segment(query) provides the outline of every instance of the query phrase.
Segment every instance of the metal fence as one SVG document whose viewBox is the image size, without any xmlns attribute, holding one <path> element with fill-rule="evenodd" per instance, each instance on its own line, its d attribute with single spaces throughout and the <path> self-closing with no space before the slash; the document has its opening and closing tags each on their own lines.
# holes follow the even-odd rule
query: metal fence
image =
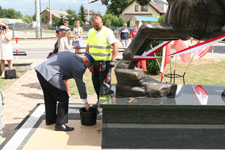
<svg viewBox="0 0 225 150">
<path fill-rule="evenodd" d="M 36 28 L 35 24 L 31 23 L 30 24 L 22 23 L 18 23 L 14 24 L 10 24 L 9 26 L 9 29 L 12 30 L 12 36 L 14 39 L 16 35 L 15 33 L 19 31 L 30 31 L 35 33 L 36 29 Z M 59 28 L 59 26 L 54 26 L 46 24 L 41 24 L 41 36 L 42 38 L 42 34 L 43 30 L 55 30 Z M 121 28 L 122 27 L 110 27 L 114 33 L 114 34 L 117 38 L 118 33 Z M 91 24 L 89 24 L 82 26 L 82 27 L 84 31 L 88 31 L 92 28 Z M 70 26 L 72 25 L 69 26 L 72 31 L 74 27 L 75 26 Z"/>
</svg>

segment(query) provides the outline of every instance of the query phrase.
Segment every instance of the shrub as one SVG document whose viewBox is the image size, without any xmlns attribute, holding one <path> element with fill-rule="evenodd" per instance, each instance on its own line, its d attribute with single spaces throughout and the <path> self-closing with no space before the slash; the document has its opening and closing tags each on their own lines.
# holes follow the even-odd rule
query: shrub
<svg viewBox="0 0 225 150">
<path fill-rule="evenodd" d="M 153 59 L 155 60 L 150 60 L 146 61 L 147 74 L 148 73 L 151 75 L 158 75 L 160 72 L 161 60 L 163 59 Z M 163 42 L 161 41 L 155 41 L 153 42 L 152 43 L 152 47 L 154 47 Z M 162 56 L 162 50 L 159 51 L 152 56 L 156 56 L 154 55 L 158 56 Z M 146 49 L 147 52 L 150 48 L 151 50 L 150 46 Z"/>
</svg>

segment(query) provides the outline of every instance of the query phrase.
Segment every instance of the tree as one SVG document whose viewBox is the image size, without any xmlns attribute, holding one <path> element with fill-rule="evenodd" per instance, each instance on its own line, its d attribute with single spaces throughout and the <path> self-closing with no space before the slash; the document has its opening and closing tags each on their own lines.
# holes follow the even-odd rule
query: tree
<svg viewBox="0 0 225 150">
<path fill-rule="evenodd" d="M 32 20 L 35 21 L 36 21 L 36 13 L 32 16 Z"/>
<path fill-rule="evenodd" d="M 1 6 L 0 7 L 0 18 L 3 18 L 3 10 Z"/>
<path fill-rule="evenodd" d="M 83 5 L 81 5 L 80 8 L 79 12 L 78 17 L 80 21 L 81 25 L 85 24 L 86 20 L 86 15 L 85 14 Z"/>
<path fill-rule="evenodd" d="M 161 15 L 159 19 L 158 18 L 158 23 L 163 24 L 164 24 L 165 16 L 166 15 Z"/>
<path fill-rule="evenodd" d="M 158 75 L 160 73 L 161 59 L 156 59 L 152 60 L 147 60 L 146 63 L 147 73 L 151 75 Z M 152 45 L 152 47 L 154 47 L 158 45 L 164 41 L 155 41 L 151 43 Z M 162 50 L 159 51 L 154 54 L 156 56 L 162 56 Z M 150 46 L 148 46 L 145 51 L 148 51 L 150 48 Z"/>
<path fill-rule="evenodd" d="M 23 17 L 22 20 L 23 22 L 27 23 L 31 23 L 33 19 L 33 17 L 28 15 L 27 15 Z"/>
<path fill-rule="evenodd" d="M 118 16 L 122 13 L 120 12 L 133 0 L 101 0 L 102 4 L 106 5 L 107 7 L 107 13 L 110 13 Z"/>
<path fill-rule="evenodd" d="M 45 14 L 44 13 L 41 17 L 41 19 L 42 23 L 47 24 L 47 22 L 48 16 Z"/>
<path fill-rule="evenodd" d="M 67 20 L 68 20 L 70 25 L 74 25 L 76 19 L 77 20 L 78 19 L 77 15 L 75 11 L 75 10 L 68 9 L 67 12 L 69 15 L 66 16 Z"/>
<path fill-rule="evenodd" d="M 59 17 L 61 18 L 53 17 L 53 25 L 55 26 L 59 26 L 64 24 L 65 18 L 62 16 Z"/>
<path fill-rule="evenodd" d="M 125 21 L 122 17 L 118 17 L 115 15 L 110 14 L 106 14 L 102 17 L 103 23 L 104 25 L 108 27 L 114 26 L 115 27 L 122 26 L 125 22 Z"/>
<path fill-rule="evenodd" d="M 7 18 L 18 19 L 23 17 L 20 11 L 17 11 L 11 8 L 9 9 L 3 9 L 0 5 L 0 18 Z"/>
</svg>

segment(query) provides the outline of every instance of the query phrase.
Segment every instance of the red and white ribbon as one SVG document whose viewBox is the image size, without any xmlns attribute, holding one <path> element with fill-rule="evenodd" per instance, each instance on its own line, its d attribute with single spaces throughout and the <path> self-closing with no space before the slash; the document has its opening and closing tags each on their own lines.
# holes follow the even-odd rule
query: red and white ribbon
<svg viewBox="0 0 225 150">
<path fill-rule="evenodd" d="M 225 40 L 225 34 L 221 35 L 217 37 L 207 40 L 201 43 L 199 43 L 184 49 L 177 52 L 175 52 L 167 56 L 174 56 L 183 54 L 188 53 L 195 51 L 199 49 L 202 49 L 210 46 L 223 40 L 224 38 Z M 171 42 L 172 41 L 164 41 L 164 42 L 151 49 L 147 52 L 141 56 L 137 55 L 135 55 L 132 61 L 147 60 L 149 60 L 161 58 L 161 56 L 157 56 L 155 57 L 150 55 L 152 55 L 160 50 L 165 46 Z"/>
<path fill-rule="evenodd" d="M 162 57 L 160 56 L 150 56 L 152 55 L 160 50 L 165 46 L 171 42 L 172 41 L 164 41 L 164 42 L 151 49 L 145 53 L 141 56 L 139 55 L 135 55 L 133 59 L 131 60 L 133 61 L 148 60 L 158 59 Z"/>
<path fill-rule="evenodd" d="M 196 50 L 205 48 L 219 42 L 220 41 L 221 41 L 225 38 L 225 34 L 222 35 L 208 40 L 207 40 L 203 42 L 189 47 L 182 50 L 181 51 L 170 54 L 169 56 L 174 56 L 186 53 L 192 52 Z"/>
<path fill-rule="evenodd" d="M 164 42 L 158 45 L 146 52 L 143 56 L 150 56 L 162 49 L 162 48 L 171 42 L 172 41 L 164 41 Z"/>
</svg>

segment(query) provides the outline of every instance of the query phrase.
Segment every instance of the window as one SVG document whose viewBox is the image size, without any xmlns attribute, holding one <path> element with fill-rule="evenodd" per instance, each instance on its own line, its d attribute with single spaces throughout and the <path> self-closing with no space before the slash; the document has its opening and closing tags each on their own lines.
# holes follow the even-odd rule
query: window
<svg viewBox="0 0 225 150">
<path fill-rule="evenodd" d="M 139 6 L 137 5 L 135 5 L 135 12 L 138 12 L 139 10 Z"/>
<path fill-rule="evenodd" d="M 148 11 L 148 6 L 146 5 L 142 5 L 141 7 L 141 11 Z"/>
</svg>

